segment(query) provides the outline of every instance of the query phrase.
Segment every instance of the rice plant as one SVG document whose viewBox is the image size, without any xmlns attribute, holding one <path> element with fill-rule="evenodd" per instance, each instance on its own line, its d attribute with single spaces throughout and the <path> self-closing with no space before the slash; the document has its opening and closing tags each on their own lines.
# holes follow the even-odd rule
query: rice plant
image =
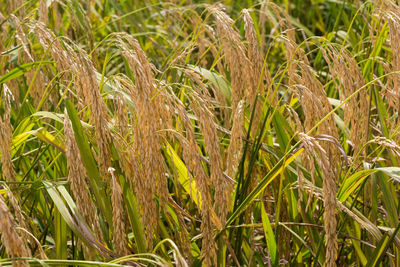
<svg viewBox="0 0 400 267">
<path fill-rule="evenodd" d="M 95 0 L 0 0 L 0 266 L 280 266 L 400 266 L 399 200 L 400 176 L 400 3 L 393 0 L 357 1 L 314 0 L 272 1 L 223 1 Z"/>
</svg>

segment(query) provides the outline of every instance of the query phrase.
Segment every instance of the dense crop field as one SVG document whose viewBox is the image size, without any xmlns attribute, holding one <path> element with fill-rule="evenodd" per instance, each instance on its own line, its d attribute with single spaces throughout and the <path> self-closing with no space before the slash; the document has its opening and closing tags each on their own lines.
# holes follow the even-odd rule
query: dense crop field
<svg viewBox="0 0 400 267">
<path fill-rule="evenodd" d="M 400 5 L 393 0 L 357 1 L 318 0 L 268 1 L 246 0 L 206 1 L 110 0 L 0 0 L 0 266 L 92 266 L 400 266 L 400 183 Z"/>
</svg>

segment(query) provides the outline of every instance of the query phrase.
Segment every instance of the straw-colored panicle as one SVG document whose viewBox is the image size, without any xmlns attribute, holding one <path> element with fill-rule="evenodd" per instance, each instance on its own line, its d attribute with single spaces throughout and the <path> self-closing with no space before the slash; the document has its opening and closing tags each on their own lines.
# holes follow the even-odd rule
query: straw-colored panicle
<svg viewBox="0 0 400 267">
<path fill-rule="evenodd" d="M 121 187 L 118 180 L 114 175 L 115 169 L 109 167 L 108 171 L 110 172 L 112 181 L 112 195 L 111 197 L 113 209 L 113 219 L 112 217 L 113 225 L 113 232 L 114 230 L 112 242 L 113 242 L 114 249 L 118 254 L 120 256 L 124 256 L 129 254 L 128 244 L 126 237 L 126 215 L 124 211 L 124 205 L 122 191 Z"/>
<path fill-rule="evenodd" d="M 32 28 L 38 36 L 39 41 L 44 48 L 49 50 L 56 64 L 57 70 L 61 72 L 62 71 L 70 69 L 72 65 L 76 64 L 75 60 L 76 60 L 77 56 L 75 52 L 68 44 L 64 44 L 64 48 L 59 38 L 57 38 L 55 34 L 46 28 L 46 26 L 39 22 L 34 24 Z"/>
<path fill-rule="evenodd" d="M 216 22 L 216 31 L 221 44 L 225 62 L 230 71 L 232 90 L 232 114 L 235 114 L 235 109 L 240 101 L 246 96 L 249 97 L 252 95 L 252 85 L 251 64 L 246 55 L 246 50 L 245 46 L 242 42 L 240 34 L 233 26 L 234 22 L 226 13 L 222 11 L 220 7 L 215 5 L 210 8 L 210 10 Z M 247 104 L 252 104 L 247 100 L 246 99 Z"/>
<path fill-rule="evenodd" d="M 185 131 L 185 139 L 181 140 L 183 148 L 183 157 L 190 173 L 188 173 L 191 178 L 190 172 L 195 180 L 196 189 L 200 192 L 200 196 L 193 196 L 202 204 L 200 205 L 202 220 L 201 227 L 202 239 L 201 259 L 202 257 L 204 266 L 216 266 L 216 245 L 213 238 L 213 229 L 211 217 L 212 211 L 213 213 L 210 192 L 210 188 L 211 182 L 210 178 L 205 171 L 201 159 L 201 154 L 195 139 L 195 134 L 193 129 L 194 125 L 189 118 L 188 114 L 183 104 L 179 99 L 175 97 L 175 101 L 178 115 L 183 122 Z"/>
<path fill-rule="evenodd" d="M 233 124 L 231 132 L 230 144 L 229 144 L 227 152 L 227 172 L 226 170 L 227 175 L 233 178 L 235 177 L 240 160 L 243 141 L 244 136 L 243 117 L 243 111 L 244 101 L 243 100 L 238 103 L 238 108 L 237 106 L 236 112 L 233 117 Z"/>
<path fill-rule="evenodd" d="M 338 247 L 336 232 L 337 223 L 336 218 L 336 207 L 337 203 L 336 196 L 337 191 L 336 178 L 331 164 L 326 152 L 316 139 L 300 132 L 299 136 L 308 155 L 315 159 L 318 164 L 323 176 L 323 187 L 324 217 L 324 225 L 326 241 L 326 257 L 324 266 L 336 266 L 337 251 Z M 310 172 L 315 172 L 315 169 L 311 169 Z"/>
<path fill-rule="evenodd" d="M 47 82 L 47 78 L 41 70 L 37 71 L 35 67 L 34 69 L 29 71 L 25 73 L 26 78 L 27 78 L 26 82 L 29 87 L 32 84 L 31 90 L 29 92 L 33 100 L 35 105 L 38 105 L 43 96 L 43 94 L 46 88 Z M 33 46 L 31 42 L 28 38 L 25 33 L 25 25 L 21 22 L 19 18 L 13 15 L 10 16 L 10 17 L 15 25 L 16 29 L 16 38 L 23 49 L 23 53 L 20 53 L 19 56 L 22 62 L 27 63 L 32 62 L 36 62 L 36 61 L 31 52 Z M 46 106 L 48 102 L 47 101 L 42 103 Z"/>
<path fill-rule="evenodd" d="M 286 48 L 286 58 L 289 65 L 288 70 L 289 82 L 289 86 L 296 88 L 302 100 L 302 106 L 306 119 L 304 127 L 306 131 L 310 130 L 327 114 L 332 111 L 332 107 L 328 99 L 322 83 L 316 78 L 315 72 L 311 66 L 309 61 L 303 49 L 297 45 L 295 35 L 295 30 L 289 20 L 289 18 L 286 12 L 277 6 L 270 4 L 276 14 L 280 19 L 279 23 L 282 31 L 286 35 L 282 38 Z M 331 135 L 335 138 L 338 138 L 338 131 L 333 116 L 330 116 L 322 123 L 318 129 L 318 133 Z M 313 102 L 318 99 L 319 105 Z M 309 94 L 304 95 L 302 94 L 309 91 Z M 313 107 L 318 107 L 318 109 L 314 109 Z"/>
<path fill-rule="evenodd" d="M 2 115 L 0 113 L 0 149 L 2 168 L 1 167 L 3 179 L 8 182 L 16 182 L 16 174 L 12 162 L 11 154 L 12 148 L 11 150 L 12 136 L 12 126 L 10 121 L 11 107 L 11 100 L 12 96 L 7 86 L 4 84 L 4 89 L 2 98 L 0 104 L 3 104 L 4 112 Z"/>
<path fill-rule="evenodd" d="M 260 79 L 262 74 L 263 63 L 263 59 L 261 51 L 256 32 L 254 28 L 254 23 L 248 9 L 242 10 L 243 15 L 243 19 L 245 23 L 244 27 L 246 40 L 248 44 L 247 51 L 248 58 L 251 64 L 250 67 L 251 70 L 250 75 L 250 81 L 249 87 L 247 92 L 246 90 L 246 96 L 250 104 L 253 104 L 255 97 L 257 93 L 263 94 L 264 90 L 264 82 L 262 78 L 260 83 Z"/>
<path fill-rule="evenodd" d="M 249 89 L 246 93 L 246 97 L 249 104 L 251 105 L 256 104 L 254 111 L 251 133 L 255 136 L 255 132 L 258 127 L 259 119 L 261 115 L 262 109 L 261 107 L 262 103 L 259 98 L 256 103 L 255 100 L 258 94 L 265 96 L 265 86 L 269 87 L 271 80 L 270 74 L 267 68 L 263 69 L 263 60 L 262 53 L 254 26 L 254 23 L 248 9 L 242 10 L 243 15 L 243 19 L 245 23 L 245 34 L 248 45 L 247 52 L 249 60 L 251 64 L 250 80 Z"/>
<path fill-rule="evenodd" d="M 340 97 L 342 101 L 351 96 L 358 89 L 365 85 L 365 81 L 362 75 L 362 71 L 354 58 L 344 49 L 338 50 L 331 46 L 323 50 L 324 58 L 328 63 L 331 74 L 338 78 L 334 81 L 343 89 L 339 91 Z M 346 111 L 344 114 L 344 120 L 346 125 L 350 130 L 350 139 L 353 144 L 353 155 L 357 156 L 359 152 L 361 156 L 365 156 L 365 150 L 361 151 L 362 147 L 368 140 L 369 105 L 369 96 L 366 88 L 355 95 L 345 104 L 344 108 Z"/>
<path fill-rule="evenodd" d="M 6 188 L 9 201 L 9 203 L 15 215 L 17 221 L 20 226 L 25 229 L 28 230 L 28 229 L 25 218 L 21 209 L 20 205 L 19 205 L 17 200 L 12 192 L 9 188 Z M 26 232 L 22 232 L 21 235 L 25 241 L 29 236 Z"/>
<path fill-rule="evenodd" d="M 128 182 L 131 188 L 136 192 L 136 196 L 138 203 L 138 207 L 142 216 L 142 224 L 144 227 L 149 248 L 152 248 L 153 233 L 154 229 L 153 226 L 157 224 L 158 216 L 158 210 L 154 199 L 154 195 L 156 190 L 154 180 L 152 180 L 151 171 L 149 165 L 152 163 L 142 164 L 142 163 L 146 154 L 146 148 L 143 142 L 143 137 L 140 130 L 140 127 L 137 116 L 131 117 L 131 121 L 133 141 L 131 146 L 125 144 L 126 150 L 124 154 L 119 147 L 118 150 L 122 156 L 122 162 L 125 172 L 129 173 L 129 177 Z M 120 143 L 124 145 L 124 142 Z"/>
<path fill-rule="evenodd" d="M 400 146 L 393 140 L 378 136 L 373 139 L 370 141 L 384 147 L 391 151 L 395 156 L 396 154 L 397 159 L 400 159 Z"/>
<path fill-rule="evenodd" d="M 16 230 L 17 225 L 15 220 L 9 210 L 2 195 L 0 193 L 0 228 L 2 245 L 5 247 L 7 254 L 11 257 L 31 257 L 31 253 L 26 244 L 18 234 Z M 28 262 L 25 260 L 18 260 L 12 262 L 14 267 L 24 266 L 28 266 Z"/>
<path fill-rule="evenodd" d="M 162 153 L 162 136 L 158 131 L 169 128 L 170 118 L 170 111 L 167 106 L 163 94 L 157 84 L 152 71 L 152 67 L 148 61 L 146 56 L 137 40 L 128 35 L 120 34 L 117 38 L 118 44 L 132 71 L 135 79 L 135 86 L 126 81 L 122 84 L 127 88 L 128 93 L 134 104 L 135 108 L 134 112 L 135 116 L 131 122 L 134 139 L 133 143 L 134 147 L 135 158 L 139 160 L 141 173 L 141 177 L 135 184 L 138 197 L 139 206 L 142 211 L 144 225 L 146 225 L 146 231 L 149 247 L 152 247 L 152 226 L 157 220 L 158 212 L 154 202 L 154 194 L 158 195 L 160 207 L 164 208 L 169 195 L 168 190 L 164 159 Z"/>
<path fill-rule="evenodd" d="M 400 72 L 400 5 L 395 3 L 394 1 L 387 0 L 383 1 L 376 1 L 375 6 L 378 13 L 379 17 L 383 17 L 387 23 L 389 27 L 389 31 L 388 35 L 390 42 L 389 44 L 392 52 L 392 58 L 390 63 L 390 67 L 385 71 L 390 72 Z M 387 76 L 386 91 L 385 89 L 384 93 L 388 101 L 389 106 L 393 109 L 394 114 L 399 112 L 400 106 L 400 74 L 398 73 L 391 75 Z M 398 122 L 399 124 L 399 119 L 390 121 L 387 123 L 392 123 L 393 129 L 397 128 Z M 397 141 L 400 141 L 400 137 L 398 137 Z"/>
<path fill-rule="evenodd" d="M 90 228 L 96 233 L 96 237 L 99 241 L 103 241 L 99 220 L 94 203 L 90 195 L 86 181 L 87 176 L 85 167 L 83 165 L 80 153 L 75 139 L 75 135 L 72 128 L 71 122 L 69 118 L 67 113 L 65 113 L 64 126 L 64 133 L 66 141 L 66 152 L 68 172 L 68 180 L 70 184 L 71 191 L 76 201 L 79 212 L 83 215 Z"/>
<path fill-rule="evenodd" d="M 109 117 L 107 112 L 107 108 L 100 94 L 98 81 L 96 75 L 96 70 L 92 62 L 86 52 L 82 49 L 78 48 L 78 54 L 67 43 L 63 43 L 65 50 L 60 42 L 53 33 L 48 30 L 40 23 L 36 23 L 35 28 L 41 43 L 45 48 L 49 48 L 52 55 L 56 63 L 56 67 L 60 71 L 71 69 L 76 77 L 75 84 L 78 100 L 82 100 L 85 105 L 89 107 L 92 114 L 95 114 L 92 116 L 95 132 L 95 136 L 98 149 L 98 153 L 97 158 L 103 178 L 108 176 L 107 168 L 111 166 L 110 153 L 110 141 L 111 143 L 110 132 L 108 125 Z"/>
<path fill-rule="evenodd" d="M 209 156 L 210 168 L 211 182 L 215 189 L 214 202 L 215 200 L 214 206 L 216 207 L 217 213 L 221 221 L 224 222 L 227 214 L 231 207 L 231 194 L 233 190 L 232 184 L 230 184 L 224 176 L 221 154 L 220 153 L 219 140 L 216 127 L 214 123 L 214 116 L 207 107 L 207 105 L 202 98 L 194 91 L 190 99 L 191 106 L 198 119 L 200 128 L 204 137 L 205 149 Z"/>
</svg>

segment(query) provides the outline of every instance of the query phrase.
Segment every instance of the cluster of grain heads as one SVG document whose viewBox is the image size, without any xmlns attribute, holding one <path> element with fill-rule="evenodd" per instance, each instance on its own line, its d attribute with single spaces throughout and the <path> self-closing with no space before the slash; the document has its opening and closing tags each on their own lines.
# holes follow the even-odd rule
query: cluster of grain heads
<svg viewBox="0 0 400 267">
<path fill-rule="evenodd" d="M 304 122 L 303 126 L 305 131 L 315 135 L 316 133 L 321 134 L 328 135 L 337 140 L 339 135 L 335 121 L 333 116 L 324 117 L 332 111 L 332 106 L 328 99 L 323 85 L 316 76 L 315 70 L 311 67 L 310 63 L 303 48 L 296 44 L 295 29 L 290 22 L 289 18 L 285 11 L 274 5 L 270 5 L 278 18 L 280 18 L 279 24 L 284 35 L 282 39 L 285 45 L 286 51 L 286 57 L 288 64 L 288 82 L 290 87 L 294 89 L 300 101 L 304 116 Z M 327 142 L 321 145 L 325 150 L 329 158 L 332 163 L 337 162 L 338 156 L 337 148 L 331 143 Z M 334 171 L 337 172 L 336 164 L 333 164 Z"/>
<path fill-rule="evenodd" d="M 78 100 L 82 104 L 89 107 L 92 116 L 95 132 L 96 142 L 98 149 L 98 154 L 97 158 L 99 167 L 104 180 L 109 176 L 107 168 L 111 166 L 110 153 L 110 132 L 108 126 L 109 117 L 107 112 L 107 108 L 100 94 L 98 82 L 96 76 L 96 70 L 92 62 L 86 52 L 82 49 L 78 48 L 77 52 L 68 44 L 65 42 L 62 43 L 53 33 L 40 23 L 36 22 L 34 26 L 40 41 L 43 47 L 50 50 L 52 56 L 56 63 L 56 66 L 59 72 L 71 70 L 75 78 L 74 82 Z"/>
<path fill-rule="evenodd" d="M 264 58 L 260 44 L 258 40 L 253 20 L 248 9 L 244 9 L 242 12 L 245 25 L 245 34 L 248 47 L 247 48 L 247 55 L 251 64 L 250 69 L 250 81 L 249 90 L 246 91 L 246 101 L 251 105 L 255 105 L 251 132 L 255 137 L 257 128 L 259 127 L 259 120 L 262 110 L 262 101 L 259 99 L 255 102 L 256 95 L 266 96 L 269 103 L 273 104 L 275 99 L 273 87 L 272 78 L 268 68 L 264 63 Z"/>
<path fill-rule="evenodd" d="M 6 249 L 7 254 L 12 258 L 23 257 L 31 257 L 31 253 L 27 246 L 26 242 L 18 235 L 17 231 L 17 224 L 6 204 L 4 199 L 2 195 L 0 195 L 0 225 L 1 239 L 2 243 Z M 17 267 L 22 266 L 28 266 L 27 260 L 13 260 L 13 266 Z"/>
<path fill-rule="evenodd" d="M 165 174 L 165 165 L 162 153 L 162 138 L 158 131 L 168 127 L 170 113 L 159 90 L 150 64 L 145 54 L 137 40 L 126 34 L 119 34 L 117 37 L 118 44 L 132 71 L 135 81 L 135 86 L 126 80 L 123 84 L 127 90 L 130 97 L 134 104 L 133 116 L 131 123 L 133 135 L 133 148 L 135 159 L 139 161 L 135 165 L 140 166 L 140 175 L 134 183 L 135 191 L 137 195 L 139 206 L 142 212 L 143 223 L 146 227 L 146 234 L 148 241 L 148 246 L 152 248 L 153 230 L 153 226 L 157 224 L 158 218 L 158 210 L 154 198 L 157 193 L 159 204 L 162 209 L 168 201 L 168 195 L 167 180 Z"/>
<path fill-rule="evenodd" d="M 331 162 L 326 152 L 316 139 L 300 132 L 299 137 L 303 144 L 309 158 L 309 162 L 316 160 L 318 164 L 319 168 L 322 173 L 323 185 L 323 191 L 324 215 L 324 225 L 326 241 L 326 251 L 325 266 L 336 266 L 336 261 L 338 253 L 338 247 L 336 231 L 337 224 L 336 215 L 336 210 L 337 202 L 336 197 L 337 189 L 335 173 Z M 316 167 L 315 165 L 309 172 L 316 172 Z"/>
<path fill-rule="evenodd" d="M 12 95 L 7 86 L 4 83 L 3 88 L 4 90 L 2 100 L 4 112 L 0 117 L 0 142 L 1 168 L 2 178 L 7 182 L 16 182 L 17 180 L 16 175 L 12 161 L 11 155 L 12 133 L 12 126 L 10 122 L 11 102 Z M 9 202 L 13 210 L 20 226 L 25 230 L 20 233 L 24 241 L 30 240 L 32 244 L 36 241 L 34 239 L 28 232 L 29 228 L 28 227 L 29 222 L 25 218 L 18 202 L 11 190 L 7 187 L 7 193 L 9 198 Z M 39 247 L 40 258 L 45 259 L 46 257 L 41 247 Z M 18 186 L 12 183 L 11 188 L 15 188 Z M 18 255 L 13 252 L 9 255 Z M 24 255 L 28 255 L 25 252 Z"/>
</svg>

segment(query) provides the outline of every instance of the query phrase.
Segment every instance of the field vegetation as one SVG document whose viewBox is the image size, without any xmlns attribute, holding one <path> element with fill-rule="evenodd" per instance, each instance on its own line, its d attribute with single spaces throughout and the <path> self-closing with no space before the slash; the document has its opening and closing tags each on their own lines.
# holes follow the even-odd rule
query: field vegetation
<svg viewBox="0 0 400 267">
<path fill-rule="evenodd" d="M 0 266 L 270 266 L 400 266 L 399 200 L 400 176 L 400 4 L 392 0 L 356 1 L 319 0 L 267 1 L 245 0 L 206 1 L 184 0 L 177 1 L 143 0 L 0 0 Z"/>
</svg>

